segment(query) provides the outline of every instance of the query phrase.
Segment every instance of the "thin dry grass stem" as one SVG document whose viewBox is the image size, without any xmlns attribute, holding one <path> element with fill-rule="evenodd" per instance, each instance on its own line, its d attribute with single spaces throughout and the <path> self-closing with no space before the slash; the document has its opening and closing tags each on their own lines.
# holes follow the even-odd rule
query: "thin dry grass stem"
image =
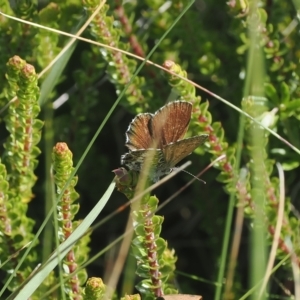
<svg viewBox="0 0 300 300">
<path fill-rule="evenodd" d="M 116 261 L 115 266 L 108 281 L 108 286 L 114 287 L 118 281 L 126 255 L 123 254 L 128 252 L 128 245 L 131 241 L 133 231 L 131 218 L 129 218 L 126 227 L 125 232 L 130 232 L 123 241 L 120 247 L 119 254 Z M 125 208 L 134 203 L 140 200 L 141 197 L 148 193 L 167 181 L 187 167 L 191 163 L 188 162 L 177 168 L 171 173 L 162 179 L 158 182 L 152 185 L 147 189 L 141 192 L 140 194 L 136 194 L 134 198 L 130 201 L 126 203 L 116 210 L 113 214 L 114 215 L 120 212 L 125 210 Z M 195 181 L 197 179 L 193 179 L 184 186 L 160 205 L 158 209 L 159 210 L 176 197 Z M 217 162 L 225 158 L 227 155 L 222 155 L 212 162 L 203 170 L 195 176 L 198 177 L 204 173 L 210 168 Z M 109 216 L 112 217 L 112 215 Z M 114 288 L 111 289 L 114 290 Z"/>
<path fill-rule="evenodd" d="M 173 170 L 173 172 L 172 172 L 160 180 L 149 187 L 145 190 L 139 195 L 136 196 L 129 202 L 132 203 L 136 201 L 137 201 L 143 196 L 155 189 L 161 185 L 169 180 L 180 172 L 184 169 L 188 167 L 191 163 L 192 162 L 188 161 L 181 166 Z"/>
<path fill-rule="evenodd" d="M 272 269 L 275 261 L 277 249 L 279 244 L 281 231 L 282 226 L 284 217 L 285 193 L 284 173 L 282 167 L 278 162 L 277 166 L 280 182 L 279 190 L 280 194 L 278 210 L 277 219 L 274 236 L 271 249 L 268 263 L 264 278 L 261 287 L 259 294 L 259 299 L 262 297 L 266 287 L 269 279 L 272 273 Z M 296 297 L 296 299 L 300 299 L 298 298 Z"/>
<path fill-rule="evenodd" d="M 226 282 L 224 299 L 233 299 L 231 293 L 236 266 L 241 240 L 242 232 L 244 217 L 244 207 L 240 205 L 237 209 L 234 229 L 232 245 L 230 254 L 229 259 L 228 270 L 226 278 Z"/>
<path fill-rule="evenodd" d="M 127 223 L 125 232 L 130 232 L 122 241 L 114 267 L 108 280 L 106 285 L 110 287 L 105 296 L 105 299 L 111 299 L 112 294 L 116 287 L 118 280 L 123 269 L 123 266 L 131 243 L 133 232 L 131 215 L 130 213 Z M 183 165 L 175 170 L 165 177 L 149 187 L 145 189 L 146 181 L 146 176 L 140 176 L 140 178 L 136 189 L 134 198 L 130 200 L 126 206 L 134 204 L 138 207 L 138 203 L 141 198 L 159 186 L 167 181 L 191 164 L 191 162 L 188 162 Z M 148 168 L 150 167 L 151 157 L 147 157 L 147 158 L 143 167 Z"/>
<path fill-rule="evenodd" d="M 132 213 L 130 213 L 128 217 L 127 223 L 126 225 L 125 232 L 130 232 L 122 241 L 115 263 L 112 272 L 108 279 L 107 284 L 110 288 L 106 292 L 105 299 L 111 299 L 114 291 L 119 280 L 120 275 L 122 272 L 129 249 L 131 244 L 132 238 L 134 231 L 133 232 L 132 216 L 131 218 Z M 135 201 L 130 201 L 131 205 L 131 212 L 136 209 L 138 209 L 141 198 L 145 195 L 143 192 L 145 189 L 147 182 L 147 177 L 144 175 L 146 171 L 150 169 L 154 154 L 154 152 L 147 157 L 143 166 L 141 174 L 138 181 L 134 196 Z"/>
<path fill-rule="evenodd" d="M 236 106 L 223 98 L 215 94 L 209 90 L 180 75 L 176 74 L 168 69 L 149 60 L 147 60 L 147 64 L 149 64 L 174 76 L 181 79 L 206 93 L 219 100 L 236 111 L 242 114 L 251 120 L 255 123 L 259 125 L 281 141 L 296 152 L 296 153 L 300 154 L 300 150 L 285 139 L 276 133 L 276 132 L 260 123 L 260 122 Z M 88 39 L 83 38 L 72 34 L 57 30 L 37 24 L 5 14 L 0 11 L 0 15 L 30 25 L 48 30 L 54 32 L 86 42 L 92 44 L 106 48 L 115 51 L 117 51 L 137 59 L 141 61 L 145 61 L 145 58 L 139 56 L 123 50 L 104 44 Z M 6 105 L 1 111 L 0 109 L 0 115 L 7 107 Z M 46 71 L 42 71 L 43 74 Z M 93 14 L 89 20 L 92 18 Z M 13 101 L 11 100 L 9 103 Z"/>
<path fill-rule="evenodd" d="M 108 215 L 95 225 L 93 226 L 91 230 L 93 231 L 97 228 L 102 225 L 115 216 L 119 213 L 123 211 L 130 205 L 136 201 L 137 201 L 144 195 L 153 190 L 165 182 L 169 180 L 173 177 L 175 176 L 184 169 L 192 163 L 188 161 L 180 167 L 176 168 L 173 172 L 168 175 L 166 179 L 164 178 L 162 179 L 158 182 L 152 185 L 145 191 L 144 191 L 139 195 L 138 195 L 131 200 L 116 209 L 115 211 Z M 204 173 L 207 169 L 206 167 L 206 169 L 197 175 L 198 176 L 199 176 Z M 217 161 L 214 161 L 214 162 L 210 164 L 210 166 L 214 163 Z"/>
<path fill-rule="evenodd" d="M 263 125 L 258 121 L 254 118 L 245 112 L 228 101 L 217 95 L 205 88 L 184 77 L 174 73 L 160 65 L 156 64 L 149 60 L 147 60 L 147 64 L 149 64 L 158 68 L 191 84 L 195 87 L 201 90 L 224 103 L 253 121 L 254 123 L 259 124 L 263 128 L 269 132 L 274 136 L 280 140 L 297 153 L 300 154 L 300 150 L 294 146 L 275 132 L 269 128 Z M 26 24 L 41 28 L 70 37 L 76 39 L 112 50 L 117 51 L 142 61 L 145 61 L 145 58 L 139 56 L 123 50 L 104 44 L 88 39 L 82 38 L 82 37 L 54 29 L 37 24 L 5 14 L 0 11 L 0 15 L 7 17 Z M 89 19 L 83 26 L 83 27 L 91 21 L 98 10 L 103 6 L 104 2 L 103 2 Z M 8 104 L 1 111 L 0 109 L 0 114 L 7 108 Z M 40 74 L 44 74 L 47 71 L 43 70 Z M 80 30 L 77 32 L 81 32 L 81 28 Z M 9 103 L 13 102 L 11 100 Z M 48 70 L 48 66 L 46 69 Z"/>
<path fill-rule="evenodd" d="M 243 296 L 239 298 L 239 300 L 243 300 L 250 299 L 249 297 L 257 290 L 259 289 L 263 281 L 263 279 L 261 279 L 261 280 L 245 293 Z M 291 254 L 288 254 L 274 267 L 272 271 L 274 272 L 276 271 L 285 264 L 286 264 L 288 260 L 291 256 Z M 290 298 L 293 299 L 297 299 L 295 298 Z"/>
<path fill-rule="evenodd" d="M 297 262 L 298 257 L 297 256 L 294 251 L 292 251 L 291 260 L 292 267 L 293 273 L 294 287 L 294 291 L 295 299 L 300 299 L 300 274 L 299 265 Z"/>
<path fill-rule="evenodd" d="M 98 46 L 99 46 L 115 51 L 119 52 L 137 59 L 142 61 L 146 60 L 143 57 L 136 55 L 124 50 L 108 45 L 78 36 L 76 35 L 78 34 L 73 34 L 65 32 L 42 25 L 25 20 L 14 17 L 6 14 L 0 11 L 0 15 L 4 15 L 3 16 L 25 24 L 50 31 L 59 34 L 79 40 Z M 92 19 L 101 8 L 103 5 L 105 1 L 104 1 L 100 8 L 99 6 L 93 14 L 85 24 Z M 146 62 L 162 69 L 164 69 L 164 68 L 148 60 Z M 168 73 L 172 74 L 172 72 L 171 72 L 166 69 Z"/>
<path fill-rule="evenodd" d="M 52 61 L 49 65 L 38 74 L 38 78 L 40 78 L 58 61 L 75 42 L 79 37 L 82 33 L 88 26 L 93 19 L 106 2 L 105 0 L 102 0 L 98 7 L 95 11 L 90 17 L 83 25 L 78 31 L 75 35 L 71 34 L 70 35 L 65 33 L 64 34 L 72 38 L 67 44 L 60 52 Z M 45 29 L 45 27 L 28 21 L 13 17 L 5 14 L 0 11 L 0 15 L 1 14 L 7 17 L 15 20 L 21 22 L 23 21 L 23 23 L 38 27 L 39 28 Z M 7 109 L 9 105 L 13 102 L 17 100 L 16 96 L 8 102 L 0 111 L 0 114 Z M 62 31 L 47 27 L 47 30 L 52 31 L 59 34 L 62 34 Z"/>
<path fill-rule="evenodd" d="M 278 285 L 285 294 L 289 297 L 291 298 L 289 299 L 295 299 L 290 290 L 284 286 L 285 285 L 274 276 L 273 279 Z"/>
<path fill-rule="evenodd" d="M 137 200 L 133 202 L 131 200 L 132 208 L 133 209 L 137 209 L 139 208 L 139 204 L 141 197 L 145 195 L 143 192 L 147 187 L 147 176 L 144 174 L 148 174 L 153 164 L 154 155 L 155 155 L 154 151 L 148 154 L 142 166 L 142 167 L 137 185 L 135 191 L 134 198 L 137 198 Z M 151 148 L 156 149 L 158 144 L 158 140 L 154 140 L 151 144 Z M 138 196 L 138 195 L 143 195 L 139 197 Z"/>
<path fill-rule="evenodd" d="M 4 261 L 0 263 L 0 269 L 8 262 L 14 258 L 18 256 L 19 256 L 20 252 L 24 249 L 28 247 L 31 243 L 32 242 L 28 242 L 28 243 L 21 247 L 20 249 L 16 250 L 16 252 L 11 255 Z"/>
<path fill-rule="evenodd" d="M 234 295 L 232 294 L 232 290 L 234 277 L 237 261 L 242 233 L 244 217 L 244 213 L 245 203 L 247 203 L 247 199 L 248 195 L 247 187 L 245 185 L 245 181 L 240 175 L 240 179 L 237 185 L 237 193 L 238 191 L 237 197 L 239 201 L 236 214 L 234 230 L 233 237 L 232 245 L 230 254 L 226 279 L 225 290 L 224 295 L 224 299 L 228 300 L 230 299 L 234 299 Z"/>
<path fill-rule="evenodd" d="M 175 193 L 167 199 L 159 206 L 157 211 L 158 211 L 168 204 L 171 201 L 175 198 L 188 187 L 195 181 L 196 181 L 198 177 L 199 177 L 203 174 L 209 169 L 216 163 L 221 160 L 226 158 L 226 156 L 227 155 L 223 154 L 210 163 L 207 167 L 197 174 L 195 177 L 182 187 Z M 174 169 L 179 172 L 180 172 L 178 168 Z M 180 168 L 181 168 L 184 166 L 183 164 Z"/>
<path fill-rule="evenodd" d="M 106 1 L 107 0 L 103 0 L 101 1 L 100 1 L 99 5 L 92 15 L 90 17 L 83 25 L 78 31 L 75 35 L 71 36 L 72 38 L 68 43 L 60 52 L 55 58 L 42 72 L 38 74 L 38 78 L 42 77 L 62 56 L 73 44 L 79 37 L 88 26 L 94 18 L 99 12 L 101 8 L 102 8 Z M 54 29 L 55 32 L 60 32 L 58 31 L 57 31 Z"/>
<path fill-rule="evenodd" d="M 107 299 L 111 299 L 112 296 L 118 282 L 119 277 L 122 272 L 129 249 L 131 244 L 132 238 L 134 231 L 133 232 L 132 215 L 132 211 L 139 210 L 141 198 L 145 195 L 147 195 L 142 192 L 146 189 L 148 182 L 146 174 L 150 171 L 152 165 L 155 152 L 154 151 L 149 153 L 146 158 L 141 170 L 139 178 L 137 185 L 135 189 L 134 196 L 135 201 L 130 201 L 131 207 L 131 211 L 128 218 L 125 230 L 125 232 L 129 232 L 131 233 L 125 237 L 122 241 L 112 272 L 108 279 L 107 284 L 111 289 L 108 289 L 105 296 Z M 159 141 L 154 139 L 151 144 L 151 148 L 156 149 Z"/>
<path fill-rule="evenodd" d="M 112 296 L 116 288 L 116 286 L 119 280 L 120 275 L 122 272 L 124 268 L 125 261 L 131 244 L 132 238 L 134 232 L 133 227 L 131 216 L 131 214 L 129 214 L 128 220 L 126 225 L 125 232 L 130 232 L 122 241 L 122 242 L 119 249 L 117 257 L 114 264 L 113 268 L 109 277 L 108 276 L 107 285 L 111 288 L 107 289 L 104 299 L 112 299 Z"/>
</svg>

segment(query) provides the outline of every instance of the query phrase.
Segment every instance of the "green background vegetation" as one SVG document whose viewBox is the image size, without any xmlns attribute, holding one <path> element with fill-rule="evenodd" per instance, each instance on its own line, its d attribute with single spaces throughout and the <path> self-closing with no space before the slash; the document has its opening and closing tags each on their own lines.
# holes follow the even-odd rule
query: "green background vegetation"
<svg viewBox="0 0 300 300">
<path fill-rule="evenodd" d="M 132 77 L 141 62 L 129 56 L 82 41 L 77 41 L 38 82 L 40 92 L 34 91 L 41 110 L 38 118 L 45 122 L 38 147 L 41 151 L 35 171 L 37 181 L 32 177 L 33 198 L 22 212 L 35 221 L 33 233 L 37 232 L 51 205 L 51 185 L 49 178 L 52 148 L 58 142 L 65 142 L 73 154 L 73 165 L 77 164 L 89 143 L 126 85 L 131 82 L 78 169 L 76 190 L 80 207 L 75 219 L 79 220 L 85 217 L 104 193 L 114 177 L 112 170 L 120 167 L 120 156 L 125 153 L 125 132 L 131 120 L 139 112 L 154 112 L 167 102 L 177 99 L 192 101 L 197 110 L 191 121 L 189 136 L 210 132 L 209 142 L 187 158 L 193 162 L 187 170 L 195 175 L 220 155 L 227 154 L 227 160 L 208 170 L 201 178 L 207 183 L 196 182 L 157 214 L 164 216 L 161 235 L 177 253 L 176 269 L 194 278 L 176 273 L 176 288 L 183 293 L 202 295 L 206 299 L 217 299 L 223 292 L 216 288 L 217 282 L 222 283 L 221 265 L 225 264 L 225 277 L 229 258 L 221 255 L 227 225 L 232 235 L 237 224 L 226 219 L 234 203 L 243 208 L 245 220 L 241 227 L 242 235 L 232 288 L 226 299 L 239 299 L 262 278 L 271 243 L 273 239 L 272 230 L 276 225 L 279 197 L 279 178 L 275 163 L 280 163 L 285 171 L 285 189 L 286 201 L 283 226 L 276 258 L 277 263 L 289 253 L 284 243 L 289 240 L 299 260 L 299 154 L 249 119 L 216 98 L 149 64 L 145 65 L 136 77 Z M 173 23 L 190 1 L 108 1 L 84 32 L 83 37 L 145 57 L 169 29 L 149 60 L 161 66 L 168 59 L 175 63 L 176 73 L 189 79 L 225 99 L 274 131 L 299 149 L 300 142 L 299 35 L 297 12 L 300 7 L 296 1 L 253 1 L 248 2 L 196 1 L 177 22 Z M 0 67 L 2 79 L 0 83 L 0 108 L 4 108 L 17 92 L 12 82 L 19 76 L 12 73 L 7 61 L 16 55 L 33 66 L 38 74 L 58 55 L 69 40 L 66 36 L 19 22 L 0 15 Z M 1 12 L 42 25 L 74 34 L 94 11 L 99 1 L 47 1 L 2 1 L 0 5 Z M 129 208 L 91 232 L 89 250 L 83 246 L 82 259 L 96 254 L 124 232 Z M 293 275 L 290 260 L 271 277 L 267 299 L 291 299 L 282 287 L 293 291 Z M 86 267 L 88 277 L 102 277 L 105 284 L 105 275 L 111 272 L 117 249 L 113 249 Z M 8 169 L 8 176 L 0 175 L 12 185 L 14 174 L 8 167 L 7 141 L 11 133 L 7 128 L 13 123 L 7 119 L 7 109 L 2 111 L 0 129 L 2 162 Z M 182 173 L 153 191 L 161 203 L 191 179 L 189 175 Z M 40 238 L 35 250 L 40 262 L 55 249 L 51 221 L 46 234 Z M 127 202 L 127 198 L 116 189 L 96 221 L 98 221 Z M 132 267 L 127 276 L 122 276 L 117 288 L 120 293 L 135 293 L 131 288 L 137 281 Z M 66 92 L 69 100 L 56 109 L 51 104 Z M 14 192 L 19 201 L 27 202 L 24 195 Z M 7 275 L 5 267 L 0 274 L 4 283 Z M 1 261 L 9 256 L 9 252 L 3 251 Z M 197 119 L 196 113 L 206 118 Z M 73 171 L 71 163 L 67 170 Z M 233 219 L 238 215 L 234 209 Z"/>
</svg>

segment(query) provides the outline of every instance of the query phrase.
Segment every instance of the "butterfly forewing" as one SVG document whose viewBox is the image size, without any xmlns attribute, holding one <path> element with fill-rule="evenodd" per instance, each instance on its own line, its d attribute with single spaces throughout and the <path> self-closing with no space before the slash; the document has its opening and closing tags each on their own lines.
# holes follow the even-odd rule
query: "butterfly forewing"
<svg viewBox="0 0 300 300">
<path fill-rule="evenodd" d="M 142 149 L 146 149 L 150 147 L 151 147 L 152 139 L 149 129 L 149 121 L 153 118 L 153 114 L 148 113 L 144 113 L 136 116 L 130 124 L 126 133 L 126 141 L 125 145 L 131 150 Z"/>
<path fill-rule="evenodd" d="M 179 162 L 188 155 L 192 153 L 197 147 L 203 143 L 204 143 L 208 136 L 208 135 L 204 134 L 202 135 L 196 136 L 189 138 L 177 141 L 173 143 L 166 145 L 163 149 L 164 157 L 166 162 L 167 161 L 168 163 L 170 168 L 172 168 Z"/>
<path fill-rule="evenodd" d="M 150 122 L 151 126 L 150 126 L 152 134 L 154 140 L 158 141 L 158 148 L 162 148 L 166 145 L 177 141 L 183 138 L 188 128 L 189 123 L 191 116 L 192 108 L 192 104 L 188 102 L 184 101 L 175 101 L 170 103 L 169 103 L 156 112 Z"/>
</svg>

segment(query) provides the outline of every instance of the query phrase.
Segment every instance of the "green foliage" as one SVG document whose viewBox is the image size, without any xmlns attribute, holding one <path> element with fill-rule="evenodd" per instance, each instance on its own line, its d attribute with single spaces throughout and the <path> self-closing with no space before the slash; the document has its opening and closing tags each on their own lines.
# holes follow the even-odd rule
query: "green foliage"
<svg viewBox="0 0 300 300">
<path fill-rule="evenodd" d="M 7 64 L 7 72 L 6 76 L 9 86 L 9 96 L 16 96 L 14 102 L 10 104 L 5 120 L 6 127 L 10 134 L 4 146 L 5 150 L 3 157 L 4 164 L 1 164 L 1 230 L 1 260 L 6 261 L 1 268 L 7 272 L 7 281 L 10 290 L 16 290 L 33 271 L 40 258 L 36 249 L 27 255 L 22 263 L 21 268 L 18 266 L 20 257 L 15 257 L 15 253 L 32 242 L 34 220 L 26 216 L 28 204 L 33 197 L 32 188 L 37 180 L 34 171 L 38 163 L 37 157 L 41 152 L 37 145 L 40 141 L 43 122 L 37 118 L 40 111 L 38 103 L 39 91 L 34 67 L 28 64 L 18 56 L 14 56 Z M 72 204 L 79 196 L 74 188 L 77 180 L 74 176 L 68 185 L 67 184 L 73 170 L 72 154 L 65 143 L 60 143 L 54 148 L 53 161 L 58 199 L 63 191 L 64 193 L 59 203 L 57 219 L 60 225 L 57 233 L 61 242 L 68 238 L 72 232 L 72 227 L 76 228 L 77 223 L 72 221 L 79 208 L 78 204 Z M 84 284 L 87 278 L 85 270 L 77 270 L 77 263 L 82 263 L 87 259 L 89 236 L 87 235 L 68 253 L 64 262 L 68 270 L 67 274 L 72 275 L 65 287 L 65 291 L 71 299 L 80 299 L 82 294 L 80 286 Z M 54 276 L 52 272 L 49 277 L 38 290 L 33 299 L 39 299 L 46 288 L 54 284 Z M 8 278 L 12 270 L 17 275 L 12 281 Z"/>
<path fill-rule="evenodd" d="M 73 231 L 78 225 L 73 220 L 79 210 L 79 205 L 73 203 L 78 199 L 79 195 L 74 188 L 77 182 L 77 177 L 71 178 L 72 171 L 74 171 L 72 158 L 72 154 L 65 143 L 57 143 L 53 150 L 53 168 L 55 173 L 54 180 L 57 190 L 56 197 L 61 200 L 57 204 L 58 231 L 57 233 L 59 242 L 63 242 L 71 235 Z M 69 251 L 63 262 L 63 269 L 65 272 L 65 276 L 70 275 L 70 276 L 65 287 L 66 294 L 68 294 L 71 299 L 81 298 L 82 291 L 81 290 L 81 286 L 87 281 L 87 275 L 84 269 L 77 272 L 77 264 L 83 263 L 87 258 L 89 250 L 87 244 L 89 241 L 89 237 L 85 235 L 73 249 Z M 70 183 L 68 181 L 71 177 Z"/>
<path fill-rule="evenodd" d="M 136 68 L 136 61 L 129 59 L 123 54 L 119 52 L 102 49 L 100 53 L 101 53 L 103 57 L 108 63 L 107 72 L 109 75 L 110 80 L 115 86 L 118 94 L 130 80 Z M 107 45 L 125 50 L 129 49 L 128 44 L 120 43 L 120 30 L 114 27 L 114 18 L 108 15 L 109 6 L 105 4 L 91 24 L 91 32 L 96 40 Z M 139 105 L 136 112 L 141 112 L 148 108 L 148 105 L 146 99 L 152 96 L 148 90 L 143 96 L 142 89 L 144 91 L 145 79 L 136 76 L 134 80 L 126 91 L 127 104 L 128 102 L 130 108 L 136 104 Z M 98 6 L 99 2 L 91 0 L 92 1 L 84 1 L 85 7 L 90 14 L 94 13 L 94 9 Z"/>
<path fill-rule="evenodd" d="M 91 278 L 87 281 L 84 293 L 84 300 L 89 300 L 102 299 L 104 296 L 106 291 L 106 287 L 105 286 L 100 278 Z"/>
<path fill-rule="evenodd" d="M 141 200 L 138 210 L 133 210 L 133 219 L 134 229 L 136 236 L 132 241 L 133 251 L 135 257 L 137 261 L 137 267 L 136 274 L 144 279 L 137 284 L 137 288 L 145 298 L 153 298 L 153 294 L 157 296 L 165 294 L 171 294 L 178 293 L 169 279 L 169 277 L 173 278 L 174 274 L 176 259 L 173 252 L 167 249 L 167 242 L 160 237 L 163 218 L 154 214 L 157 209 L 158 199 L 153 196 L 144 196 Z"/>
<path fill-rule="evenodd" d="M 34 173 L 37 163 L 36 157 L 40 152 L 36 145 L 40 139 L 42 122 L 36 118 L 39 111 L 37 100 L 38 89 L 37 84 L 37 76 L 33 67 L 15 55 L 7 64 L 7 72 L 6 76 L 11 89 L 10 96 L 16 95 L 19 99 L 11 104 L 5 119 L 6 127 L 10 134 L 4 146 L 5 150 L 1 167 L 2 174 L 1 178 L 3 190 L 1 190 L 2 198 L 1 204 L 2 218 L 1 243 L 3 251 L 1 253 L 1 261 L 5 261 L 24 246 L 32 241 L 34 221 L 26 216 L 28 207 L 27 203 L 33 198 L 32 188 L 36 181 L 36 177 Z M 24 279 L 28 277 L 35 267 L 36 252 L 32 250 L 32 253 L 26 257 L 21 269 L 16 269 L 18 263 L 18 259 L 10 259 L 3 268 L 7 273 L 7 278 L 12 269 L 18 275 L 16 278 L 9 286 L 11 290 L 16 289 Z"/>
<path fill-rule="evenodd" d="M 177 276 L 175 266 L 197 276 L 199 283 L 194 289 L 206 299 L 220 299 L 226 276 L 225 299 L 238 299 L 249 286 L 243 285 L 263 264 L 255 263 L 246 268 L 247 253 L 265 253 L 275 236 L 282 180 L 278 175 L 275 163 L 280 163 L 285 171 L 285 186 L 286 202 L 276 259 L 281 260 L 290 254 L 299 266 L 299 222 L 297 197 L 299 172 L 299 151 L 295 152 L 288 143 L 300 149 L 300 128 L 299 36 L 295 12 L 300 11 L 296 1 L 259 1 L 259 7 L 254 7 L 255 1 L 197 1 L 173 28 L 174 20 L 188 4 L 184 1 L 108 1 L 100 10 L 82 36 L 144 57 L 168 29 L 172 28 L 150 59 L 173 73 L 160 72 L 148 62 L 136 77 L 132 78 L 139 61 L 115 50 L 77 41 L 72 48 L 52 70 L 41 78 L 39 83 L 35 68 L 39 72 L 49 65 L 68 42 L 68 38 L 55 32 L 1 16 L 0 51 L 0 68 L 4 79 L 0 83 L 1 158 L 0 169 L 0 254 L 4 288 L 0 293 L 2 299 L 5 287 L 16 292 L 44 258 L 40 251 L 45 246 L 41 240 L 29 245 L 44 217 L 44 185 L 51 186 L 51 177 L 45 183 L 44 174 L 50 174 L 50 166 L 43 170 L 45 161 L 50 161 L 50 146 L 42 142 L 60 141 L 53 153 L 53 165 L 56 196 L 54 222 L 58 228 L 49 225 L 58 237 L 55 247 L 50 240 L 50 252 L 66 240 L 79 225 L 82 219 L 112 178 L 110 170 L 114 169 L 116 188 L 131 201 L 136 195 L 140 174 L 118 167 L 120 154 L 124 152 L 124 133 L 131 118 L 127 113 L 153 112 L 168 101 L 180 99 L 193 103 L 193 111 L 187 136 L 209 133 L 209 138 L 204 146 L 194 150 L 192 172 L 202 168 L 212 160 L 214 168 L 203 174 L 206 186 L 194 186 L 161 217 L 156 214 L 158 198 L 148 195 L 143 197 L 139 206 L 132 205 L 135 237 L 132 242 L 133 254 L 138 263 L 134 272 L 143 279 L 137 286 L 144 299 L 152 299 L 162 291 L 166 294 L 175 294 L 177 289 L 193 291 L 192 280 Z M 98 278 L 90 278 L 83 290 L 88 274 L 81 266 L 88 260 L 90 236 L 86 235 L 77 242 L 64 259 L 62 268 L 51 273 L 31 298 L 40 300 L 45 294 L 50 299 L 60 299 L 63 292 L 71 299 L 97 299 L 105 297 L 107 289 L 100 278 L 106 273 L 99 266 L 108 265 L 101 262 L 96 268 Z M 102 3 L 95 0 L 81 0 L 45 2 L 4 0 L 0 5 L 0 11 L 12 16 L 74 34 L 81 25 Z M 230 281 L 222 266 L 228 261 L 227 252 L 232 225 L 233 202 L 244 211 L 250 234 L 258 227 L 266 244 L 260 247 L 244 233 L 242 244 L 248 251 L 241 251 L 232 286 L 228 286 Z M 119 218 L 92 236 L 93 252 L 101 251 L 124 227 Z M 73 161 L 78 162 L 101 122 L 101 137 L 93 140 L 94 144 L 74 178 Z M 284 297 L 273 286 L 283 278 L 291 277 L 290 261 L 278 271 L 270 288 L 273 297 Z M 132 81 L 120 102 L 121 106 L 105 125 L 107 113 L 124 87 Z M 141 295 L 129 295 L 135 292 L 125 279 L 122 298 L 138 299 Z M 215 93 L 204 94 L 182 78 L 189 79 Z M 67 94 L 69 101 L 59 107 L 58 100 L 52 108 L 52 101 L 62 94 Z M 214 280 L 219 273 L 216 290 L 201 281 L 203 277 Z M 120 196 L 116 194 L 115 199 L 107 204 L 106 212 L 115 210 Z M 241 107 L 252 119 L 236 113 L 233 108 Z M 229 195 L 233 200 L 229 205 L 228 222 L 224 223 Z M 215 95 L 229 100 L 228 106 L 215 100 Z M 23 247 L 33 247 L 27 256 L 22 259 Z M 177 258 L 164 238 L 169 234 L 168 243 L 176 248 Z M 44 83 L 42 107 L 37 102 Z M 177 180 L 167 186 L 178 190 Z M 286 139 L 288 144 L 275 137 L 274 132 Z M 193 256 L 188 253 L 194 249 L 191 244 L 198 246 Z M 62 286 L 61 292 L 54 291 L 57 283 Z M 272 136 L 262 125 L 274 131 Z M 42 135 L 44 120 L 47 127 Z M 225 254 L 220 258 L 220 248 Z"/>
</svg>

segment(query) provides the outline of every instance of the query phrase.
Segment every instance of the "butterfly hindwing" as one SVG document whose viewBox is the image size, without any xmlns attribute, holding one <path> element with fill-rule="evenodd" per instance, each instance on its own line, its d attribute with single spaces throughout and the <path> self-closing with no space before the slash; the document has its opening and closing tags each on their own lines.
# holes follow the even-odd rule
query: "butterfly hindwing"
<svg viewBox="0 0 300 300">
<path fill-rule="evenodd" d="M 179 162 L 188 155 L 192 153 L 198 146 L 204 143 L 208 136 L 208 135 L 204 134 L 202 135 L 196 136 L 177 141 L 169 144 L 164 147 L 163 150 L 165 160 L 167 161 L 170 168 L 172 168 Z"/>
<path fill-rule="evenodd" d="M 149 166 L 159 166 L 162 164 L 166 164 L 164 159 L 164 155 L 161 149 L 141 149 L 139 150 L 134 150 L 127 153 L 121 156 L 121 164 L 123 165 L 127 165 L 130 170 L 139 171 L 141 171 L 142 168 L 144 163 L 148 160 L 149 160 Z"/>
</svg>

